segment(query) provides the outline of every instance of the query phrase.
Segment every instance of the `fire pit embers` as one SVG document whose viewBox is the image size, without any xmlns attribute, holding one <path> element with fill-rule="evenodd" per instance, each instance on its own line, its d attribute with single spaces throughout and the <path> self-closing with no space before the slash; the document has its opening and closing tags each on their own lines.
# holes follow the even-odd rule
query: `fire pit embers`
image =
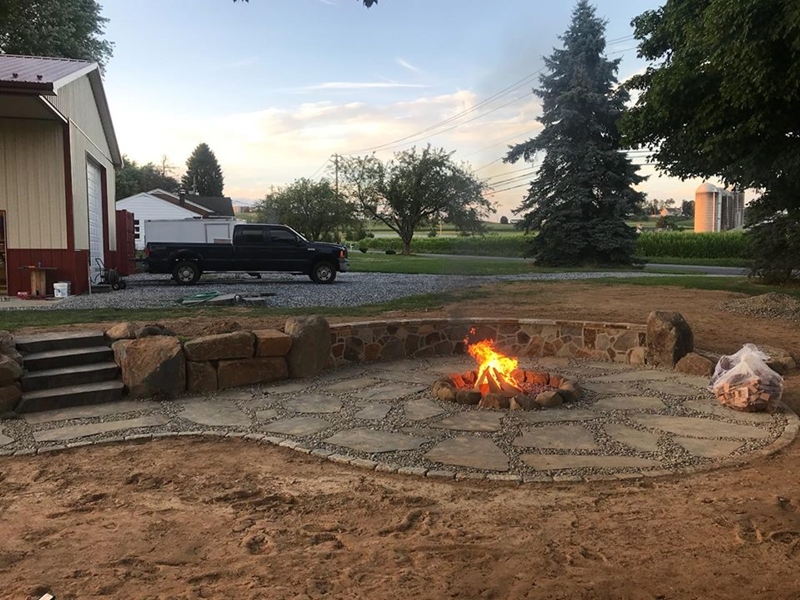
<svg viewBox="0 0 800 600">
<path fill-rule="evenodd" d="M 571 402 L 579 399 L 580 391 L 577 386 L 559 374 L 541 371 L 531 371 L 516 369 L 511 374 L 511 381 L 498 381 L 491 379 L 488 383 L 485 379 L 479 378 L 478 371 L 473 370 L 449 376 L 436 381 L 432 389 L 434 397 L 444 401 L 452 401 L 466 405 L 475 405 L 482 408 L 521 410 L 535 410 L 560 406 L 564 402 Z"/>
</svg>

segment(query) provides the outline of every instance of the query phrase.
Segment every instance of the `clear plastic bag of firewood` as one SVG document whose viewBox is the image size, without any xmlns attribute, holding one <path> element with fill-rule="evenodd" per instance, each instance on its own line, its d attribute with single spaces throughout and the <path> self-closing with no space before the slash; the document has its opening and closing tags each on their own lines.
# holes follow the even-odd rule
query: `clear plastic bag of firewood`
<svg viewBox="0 0 800 600">
<path fill-rule="evenodd" d="M 770 410 L 780 401 L 783 391 L 783 378 L 766 364 L 769 357 L 752 344 L 746 344 L 740 351 L 733 355 L 720 358 L 710 387 L 720 403 L 736 410 L 751 412 Z"/>
</svg>

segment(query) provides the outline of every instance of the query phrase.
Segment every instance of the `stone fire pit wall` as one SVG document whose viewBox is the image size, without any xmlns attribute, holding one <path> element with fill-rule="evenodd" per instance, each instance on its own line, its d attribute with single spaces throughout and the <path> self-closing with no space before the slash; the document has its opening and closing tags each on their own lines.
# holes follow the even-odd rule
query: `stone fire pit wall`
<svg viewBox="0 0 800 600">
<path fill-rule="evenodd" d="M 432 319 L 361 322 L 331 326 L 331 356 L 334 367 L 352 363 L 459 354 L 465 352 L 464 338 L 468 336 L 471 342 L 487 339 L 495 340 L 500 351 L 520 357 L 541 356 L 573 357 L 636 364 L 645 364 L 647 325 L 532 319 L 509 319 L 473 318 L 469 319 Z M 476 331 L 470 335 L 472 327 Z"/>
</svg>

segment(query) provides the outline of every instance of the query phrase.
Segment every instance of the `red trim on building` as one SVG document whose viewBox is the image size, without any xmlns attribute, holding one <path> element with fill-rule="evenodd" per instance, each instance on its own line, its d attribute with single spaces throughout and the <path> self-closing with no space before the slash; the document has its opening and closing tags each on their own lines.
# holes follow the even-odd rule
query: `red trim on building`
<svg viewBox="0 0 800 600">
<path fill-rule="evenodd" d="M 70 124 L 66 122 L 63 126 L 64 163 L 65 177 L 65 203 L 67 235 L 67 250 L 74 250 L 75 246 L 73 192 L 71 150 Z"/>
<path fill-rule="evenodd" d="M 134 213 L 123 210 L 118 210 L 116 213 L 116 234 L 117 238 L 116 259 L 116 263 L 115 267 L 122 276 L 134 275 L 135 271 L 135 259 L 136 253 L 135 246 Z"/>
<path fill-rule="evenodd" d="M 59 281 L 71 281 L 72 294 L 80 294 L 88 292 L 88 274 L 86 268 L 89 258 L 89 250 L 37 249 L 18 249 L 8 248 L 6 252 L 7 259 L 8 295 L 15 295 L 19 292 L 30 292 L 30 272 L 20 267 L 40 264 L 47 267 L 56 267 L 55 271 L 48 275 L 47 293 L 51 296 L 53 292 L 52 283 Z"/>
</svg>

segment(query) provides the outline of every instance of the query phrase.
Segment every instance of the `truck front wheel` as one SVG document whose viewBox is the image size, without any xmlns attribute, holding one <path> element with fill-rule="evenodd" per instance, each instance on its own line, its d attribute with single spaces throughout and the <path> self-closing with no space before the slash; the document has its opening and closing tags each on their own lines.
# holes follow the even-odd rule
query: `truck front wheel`
<svg viewBox="0 0 800 600">
<path fill-rule="evenodd" d="M 180 285 L 193 285 L 198 281 L 201 275 L 200 269 L 196 262 L 186 260 L 178 262 L 173 270 L 173 279 Z"/>
<path fill-rule="evenodd" d="M 329 284 L 334 282 L 336 278 L 336 269 L 330 262 L 324 261 L 320 261 L 313 265 L 310 275 L 311 279 L 316 283 Z"/>
</svg>

